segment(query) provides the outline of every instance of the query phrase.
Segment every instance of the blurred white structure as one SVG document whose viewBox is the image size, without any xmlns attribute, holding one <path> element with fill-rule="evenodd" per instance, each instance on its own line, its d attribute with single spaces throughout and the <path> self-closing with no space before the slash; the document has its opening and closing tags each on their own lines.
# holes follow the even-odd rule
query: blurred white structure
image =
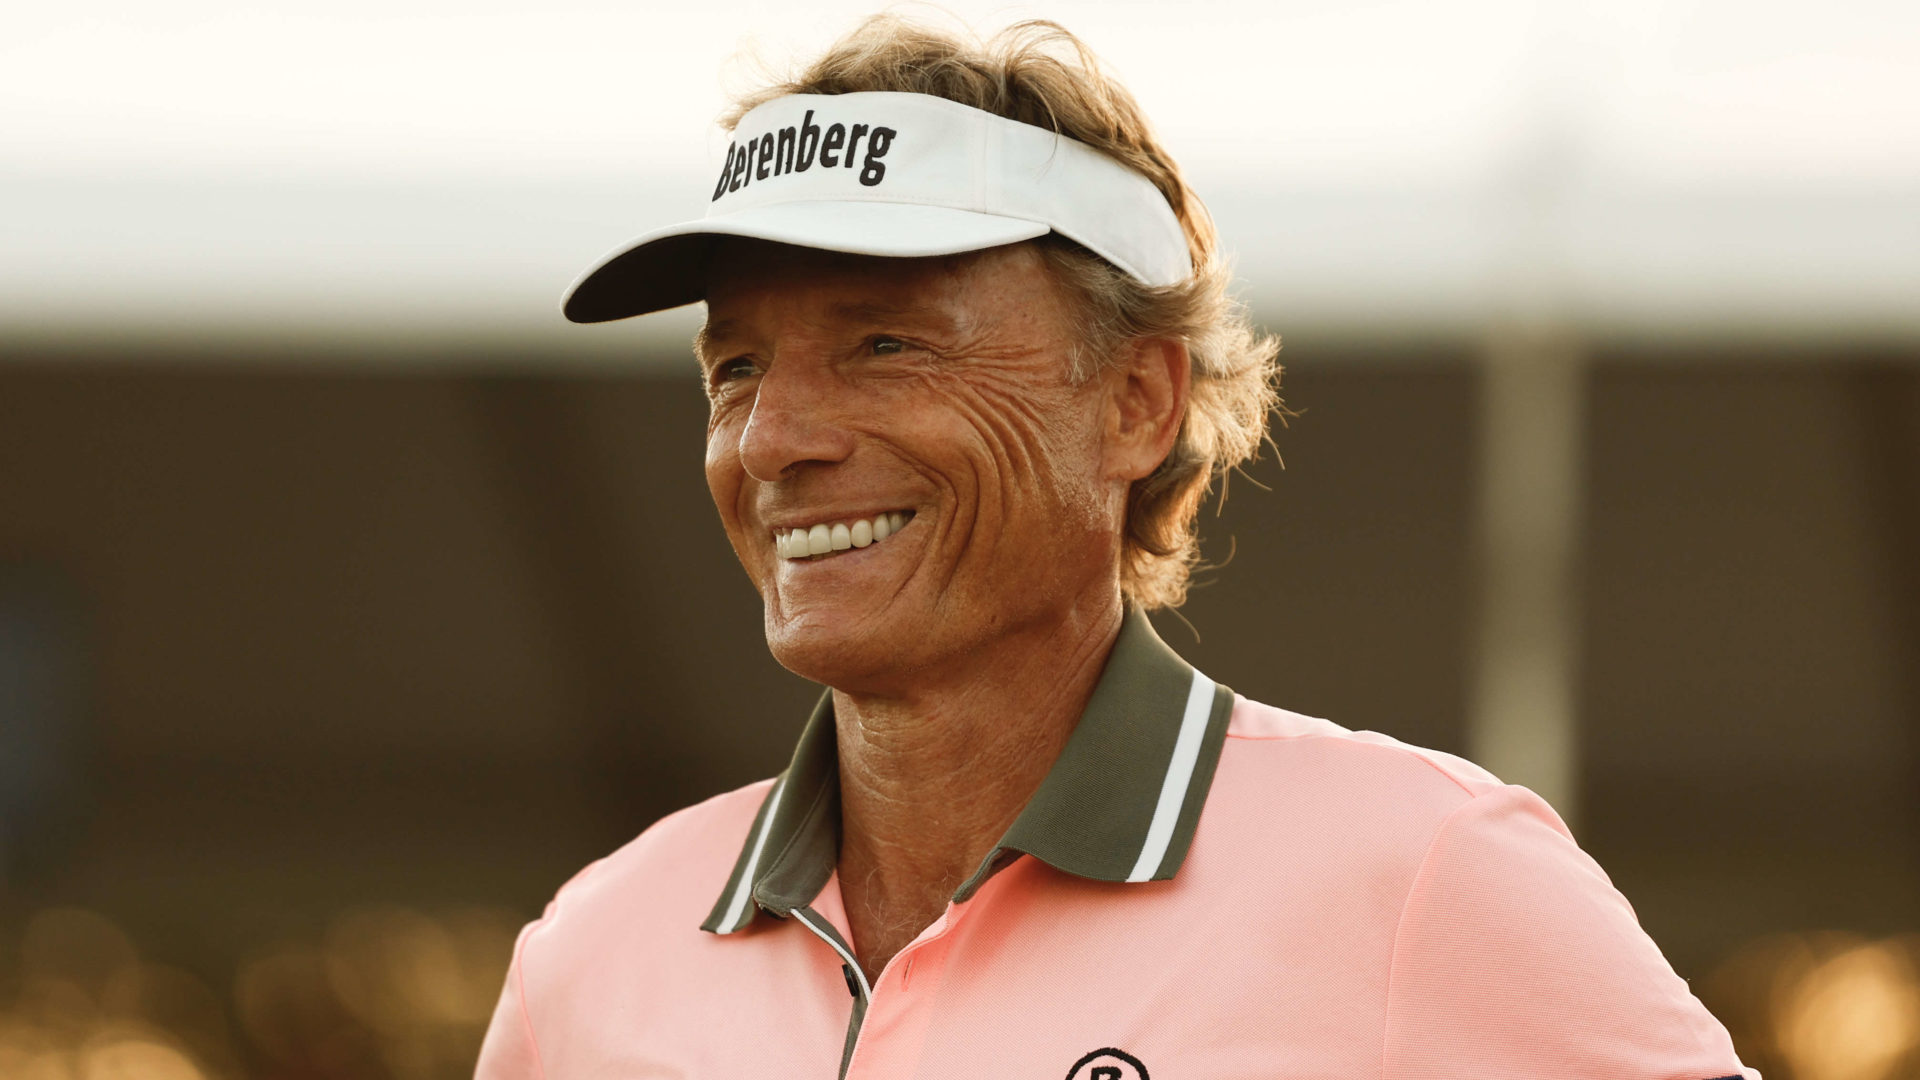
<svg viewBox="0 0 1920 1080">
<path fill-rule="evenodd" d="M 1506 303 L 1518 170 L 1547 131 L 1561 157 L 1550 233 L 1567 313 L 1584 328 L 1639 334 L 1910 336 L 1920 331 L 1920 8 L 1900 3 L 1573 2 L 1148 4 L 1075 2 L 954 7 L 983 27 L 1043 14 L 1079 32 L 1138 93 L 1214 208 L 1259 314 L 1282 329 L 1476 334 Z M 634 331 L 572 331 L 555 318 L 559 290 L 620 238 L 701 208 L 725 83 L 751 79 L 748 51 L 780 63 L 819 47 L 877 3 L 643 5 L 575 0 L 537 6 L 435 0 L 237 3 L 108 1 L 10 12 L 0 65 L 0 320 L 10 338 L 291 333 L 382 342 L 397 334 L 521 337 L 553 356 L 633 352 Z"/>
</svg>

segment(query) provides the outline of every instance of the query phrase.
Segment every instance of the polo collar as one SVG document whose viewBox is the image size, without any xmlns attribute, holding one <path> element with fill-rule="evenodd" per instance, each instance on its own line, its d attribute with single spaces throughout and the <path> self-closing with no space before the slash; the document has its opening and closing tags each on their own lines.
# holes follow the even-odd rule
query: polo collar
<svg viewBox="0 0 1920 1080">
<path fill-rule="evenodd" d="M 1116 883 L 1172 879 L 1185 859 L 1215 770 L 1234 701 L 1234 693 L 1190 666 L 1159 638 L 1144 612 L 1130 605 L 1103 672 L 1073 733 L 1026 807 L 952 898 L 961 903 L 1020 852 L 1032 855 L 1061 871 L 1089 879 Z M 731 874 L 702 929 L 722 935 L 746 928 L 760 909 L 784 918 L 817 897 L 836 866 L 840 836 L 838 765 L 832 696 L 829 690 L 814 707 L 788 768 L 775 781 L 757 812 Z"/>
</svg>

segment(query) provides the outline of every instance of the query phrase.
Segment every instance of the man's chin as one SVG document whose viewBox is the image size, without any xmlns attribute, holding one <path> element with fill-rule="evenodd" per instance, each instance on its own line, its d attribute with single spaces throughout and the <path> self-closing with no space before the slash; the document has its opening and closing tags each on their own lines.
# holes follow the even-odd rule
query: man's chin
<svg viewBox="0 0 1920 1080">
<path fill-rule="evenodd" d="M 769 610 L 765 627 L 768 647 L 777 662 L 800 677 L 839 689 L 853 689 L 905 667 L 909 646 L 896 634 L 887 632 L 884 622 L 855 612 L 815 611 L 793 616 L 779 616 Z"/>
</svg>

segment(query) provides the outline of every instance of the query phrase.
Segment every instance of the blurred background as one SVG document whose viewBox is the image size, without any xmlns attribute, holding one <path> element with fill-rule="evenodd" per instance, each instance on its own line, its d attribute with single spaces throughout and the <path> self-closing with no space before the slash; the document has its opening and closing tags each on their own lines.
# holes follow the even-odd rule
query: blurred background
<svg viewBox="0 0 1920 1080">
<path fill-rule="evenodd" d="M 569 875 L 672 809 L 780 770 L 817 689 L 777 668 L 699 478 L 705 407 L 686 346 L 700 311 L 588 328 L 556 312 L 565 284 L 624 238 L 701 211 L 727 89 L 820 48 L 871 8 L 859 3 L 86 0 L 9 9 L 0 50 L 0 1076 L 10 1080 L 436 1080 L 468 1076 L 516 931 Z M 1768 1080 L 1920 1077 L 1920 10 L 1891 2 L 1106 3 L 955 6 L 979 26 L 1052 16 L 1084 37 L 1139 96 L 1216 215 L 1257 321 L 1285 337 L 1287 425 L 1204 530 L 1213 570 L 1162 634 L 1210 674 L 1254 698 L 1468 756 L 1547 796 Z"/>
</svg>

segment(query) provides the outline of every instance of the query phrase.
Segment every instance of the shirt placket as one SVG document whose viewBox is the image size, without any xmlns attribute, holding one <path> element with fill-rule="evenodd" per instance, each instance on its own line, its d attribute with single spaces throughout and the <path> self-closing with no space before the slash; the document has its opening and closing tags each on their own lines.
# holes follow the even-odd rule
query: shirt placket
<svg viewBox="0 0 1920 1080">
<path fill-rule="evenodd" d="M 940 985 L 952 937 L 977 897 L 963 903 L 950 903 L 940 917 L 888 963 L 872 984 L 859 966 L 851 946 L 834 923 L 812 907 L 794 908 L 792 916 L 839 956 L 849 992 L 853 999 L 839 1073 L 841 1080 L 858 1080 L 863 1077 L 904 1077 L 914 1075 L 932 1011 L 932 996 Z"/>
<path fill-rule="evenodd" d="M 803 906 L 792 909 L 791 916 L 835 952 L 840 959 L 848 990 L 853 999 L 838 1075 L 844 1080 L 873 997 L 873 991 L 857 961 L 852 948 L 837 928 L 814 908 Z"/>
<path fill-rule="evenodd" d="M 856 1042 L 845 1080 L 907 1078 L 917 1074 L 927 1029 L 933 1013 L 950 949 L 976 899 L 960 903 L 950 902 L 941 916 L 889 962 L 877 982 L 878 1003 L 870 1006 L 866 1019 L 867 1040 Z"/>
</svg>

